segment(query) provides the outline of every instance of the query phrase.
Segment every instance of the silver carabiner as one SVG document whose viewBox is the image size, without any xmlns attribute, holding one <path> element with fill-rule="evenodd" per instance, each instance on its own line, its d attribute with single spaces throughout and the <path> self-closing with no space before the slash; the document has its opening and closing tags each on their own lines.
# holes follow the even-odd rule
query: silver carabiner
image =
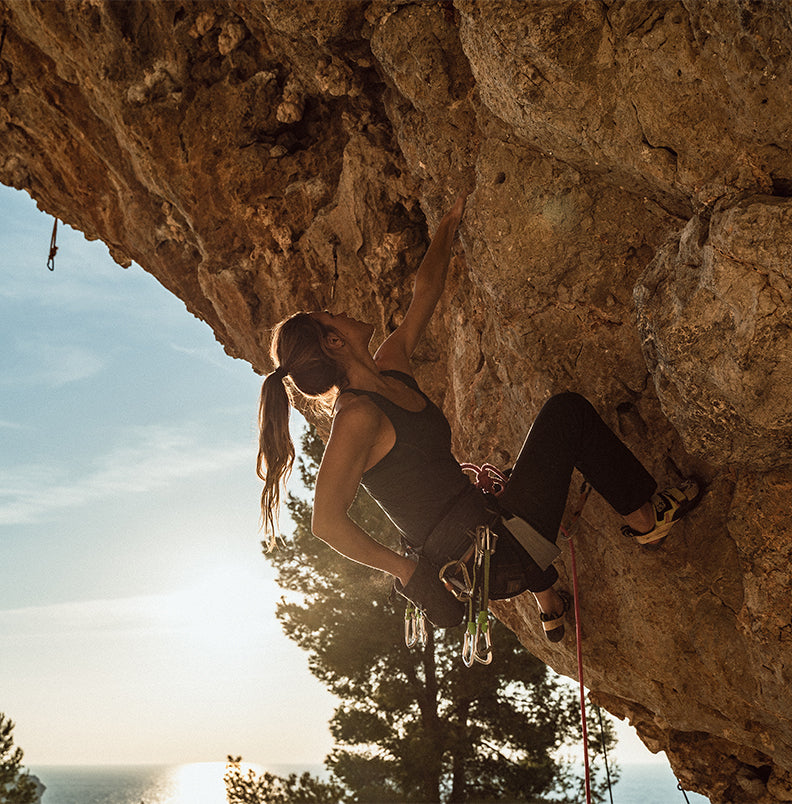
<svg viewBox="0 0 792 804">
<path fill-rule="evenodd" d="M 426 645 L 427 639 L 427 633 L 424 612 L 410 603 L 405 610 L 405 622 L 404 626 L 405 638 L 405 643 L 408 648 L 411 648 L 418 644 L 422 647 Z"/>
<path fill-rule="evenodd" d="M 476 632 L 470 630 L 472 623 L 469 623 L 464 635 L 462 654 L 462 658 L 464 665 L 468 668 L 472 667 L 476 660 Z"/>
<path fill-rule="evenodd" d="M 415 607 L 409 603 L 405 609 L 404 624 L 404 633 L 405 643 L 408 648 L 412 648 L 416 644 L 417 640 L 414 627 L 414 617 Z"/>
<path fill-rule="evenodd" d="M 473 656 L 476 661 L 482 664 L 487 665 L 491 663 L 493 658 L 491 635 L 491 623 L 486 612 L 481 612 L 477 621 L 475 636 L 475 648 L 473 652 Z M 484 638 L 484 644 L 485 648 L 483 652 L 480 649 L 480 645 L 482 634 Z M 483 614 L 484 626 L 482 629 L 482 616 Z"/>
<path fill-rule="evenodd" d="M 417 631 L 417 637 L 419 646 L 424 647 L 427 643 L 428 638 L 425 615 L 423 610 L 417 609 L 414 619 L 415 627 Z"/>
</svg>

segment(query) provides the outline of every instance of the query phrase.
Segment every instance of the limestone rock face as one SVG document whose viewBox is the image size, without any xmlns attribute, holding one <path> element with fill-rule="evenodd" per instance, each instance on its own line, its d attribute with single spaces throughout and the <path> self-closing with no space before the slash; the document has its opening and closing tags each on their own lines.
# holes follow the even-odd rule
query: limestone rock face
<svg viewBox="0 0 792 804">
<path fill-rule="evenodd" d="M 792 347 L 790 301 L 792 241 L 792 4 L 787 0 L 576 0 L 413 3 L 381 0 L 166 3 L 99 0 L 0 0 L 0 181 L 28 191 L 46 211 L 108 245 L 120 265 L 138 262 L 209 325 L 230 354 L 268 371 L 268 329 L 294 310 L 333 307 L 376 322 L 380 339 L 402 319 L 416 266 L 440 217 L 460 191 L 470 192 L 447 290 L 416 359 L 416 375 L 453 422 L 458 458 L 509 465 L 542 402 L 553 392 L 571 388 L 586 394 L 662 483 L 695 472 L 707 485 L 707 496 L 659 552 L 643 550 L 618 535 L 619 521 L 598 497 L 588 503 L 577 542 L 586 677 L 594 698 L 619 717 L 628 717 L 651 750 L 665 750 L 682 782 L 718 802 L 792 801 L 792 608 L 789 595 L 792 551 Z M 536 653 L 559 671 L 575 675 L 574 638 L 553 646 L 543 640 L 530 595 L 497 605 L 497 614 Z M 568 546 L 558 567 L 568 582 Z"/>
<path fill-rule="evenodd" d="M 792 359 L 792 203 L 786 198 L 752 196 L 711 215 L 698 215 L 661 248 L 634 290 L 645 354 L 664 409 L 689 449 L 715 463 L 770 468 L 788 465 L 792 459 Z"/>
</svg>

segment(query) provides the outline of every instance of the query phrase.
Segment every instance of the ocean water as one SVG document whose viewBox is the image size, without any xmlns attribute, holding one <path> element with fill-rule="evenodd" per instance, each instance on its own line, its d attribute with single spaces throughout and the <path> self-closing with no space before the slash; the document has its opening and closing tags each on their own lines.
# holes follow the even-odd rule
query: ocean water
<svg viewBox="0 0 792 804">
<path fill-rule="evenodd" d="M 198 763 L 178 766 L 47 766 L 31 767 L 30 771 L 37 776 L 47 788 L 42 799 L 42 804 L 226 804 L 223 776 L 225 771 L 225 763 Z M 663 763 L 641 764 L 626 764 L 621 766 L 621 779 L 612 788 L 613 804 L 687 804 L 706 804 L 707 798 L 690 792 L 683 793 L 677 789 L 677 782 L 670 768 Z M 272 772 L 282 775 L 307 770 L 315 774 L 321 773 L 322 767 L 304 768 L 296 767 L 272 767 Z M 611 804 L 606 793 L 605 802 Z"/>
</svg>

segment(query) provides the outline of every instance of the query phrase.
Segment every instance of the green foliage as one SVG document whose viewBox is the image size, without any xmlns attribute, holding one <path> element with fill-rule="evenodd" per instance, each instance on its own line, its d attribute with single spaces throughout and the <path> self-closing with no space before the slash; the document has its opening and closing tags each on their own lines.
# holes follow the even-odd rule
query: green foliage
<svg viewBox="0 0 792 804">
<path fill-rule="evenodd" d="M 325 782 L 307 773 L 302 774 L 299 779 L 295 773 L 285 778 L 269 773 L 258 776 L 252 769 L 244 773 L 241 767 L 242 758 L 228 756 L 224 780 L 228 804 L 334 804 L 342 800 L 343 792 L 339 785 L 332 782 Z"/>
<path fill-rule="evenodd" d="M 12 734 L 14 727 L 14 723 L 2 713 L 0 713 L 0 804 L 36 804 L 39 800 L 36 784 L 21 766 L 23 751 L 18 747 L 14 747 Z"/>
<path fill-rule="evenodd" d="M 291 495 L 287 503 L 294 526 L 293 537 L 269 555 L 278 572 L 278 583 L 286 592 L 276 611 L 286 634 L 308 652 L 310 669 L 341 701 L 330 725 L 336 744 L 326 763 L 336 781 L 346 788 L 345 802 L 502 802 L 576 801 L 582 781 L 556 756 L 563 744 L 581 739 L 576 694 L 550 677 L 547 667 L 525 650 L 511 631 L 496 621 L 493 630 L 495 658 L 491 665 L 465 668 L 460 657 L 463 629 L 435 630 L 430 627 L 426 646 L 408 650 L 403 641 L 404 600 L 392 593 L 384 575 L 349 562 L 311 534 L 311 504 Z M 369 496 L 361 493 L 351 511 L 352 518 L 380 541 L 398 547 L 399 535 Z M 324 445 L 311 430 L 305 434 L 299 467 L 304 485 L 311 491 Z"/>
</svg>

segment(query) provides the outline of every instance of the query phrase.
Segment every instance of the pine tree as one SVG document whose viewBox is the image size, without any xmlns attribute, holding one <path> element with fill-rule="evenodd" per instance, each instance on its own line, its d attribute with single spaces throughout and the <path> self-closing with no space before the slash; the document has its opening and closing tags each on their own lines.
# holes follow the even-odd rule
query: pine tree
<svg viewBox="0 0 792 804">
<path fill-rule="evenodd" d="M 576 695 L 552 679 L 546 666 L 526 651 L 512 632 L 497 622 L 492 632 L 496 658 L 490 666 L 464 667 L 460 657 L 462 627 L 445 631 L 428 628 L 428 640 L 424 648 L 408 650 L 403 641 L 404 600 L 390 593 L 389 584 L 382 575 L 344 559 L 310 533 L 311 507 L 305 498 L 290 496 L 287 504 L 294 527 L 293 537 L 269 554 L 278 572 L 278 584 L 292 594 L 280 602 L 277 614 L 287 635 L 309 653 L 309 669 L 342 701 L 330 724 L 336 746 L 326 765 L 351 794 L 344 800 L 361 802 L 526 801 L 576 799 L 580 781 L 555 755 L 563 743 L 581 739 Z M 363 528 L 385 543 L 398 544 L 397 532 L 367 495 L 359 495 L 351 514 Z M 299 467 L 304 487 L 311 492 L 323 446 L 315 432 L 308 431 L 303 440 L 303 455 Z M 606 730 L 605 741 L 613 743 L 613 733 Z"/>
<path fill-rule="evenodd" d="M 36 784 L 26 771 L 21 766 L 23 755 L 21 748 L 14 747 L 12 733 L 15 725 L 4 713 L 0 713 L 0 804 L 37 804 L 39 798 Z"/>
</svg>

